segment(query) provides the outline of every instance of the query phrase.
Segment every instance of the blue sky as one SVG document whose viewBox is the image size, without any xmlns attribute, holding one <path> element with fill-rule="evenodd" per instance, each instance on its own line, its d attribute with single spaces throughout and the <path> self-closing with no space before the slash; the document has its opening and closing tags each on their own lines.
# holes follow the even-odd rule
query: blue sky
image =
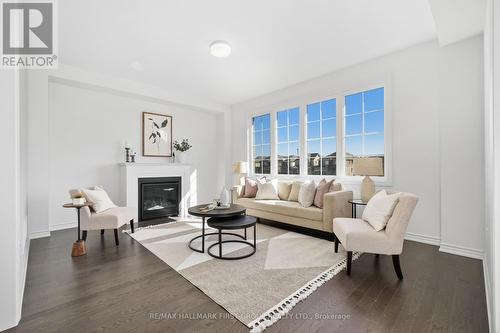
<svg viewBox="0 0 500 333">
<path fill-rule="evenodd" d="M 384 87 L 371 90 L 355 94 L 349 95 L 345 97 L 345 137 L 346 152 L 356 155 L 363 155 L 363 116 L 364 118 L 364 155 L 378 155 L 384 153 L 384 140 L 383 136 L 384 126 Z M 320 140 L 313 140 L 320 137 L 320 132 L 321 126 L 323 131 L 323 138 L 328 137 L 336 137 L 336 101 L 335 99 L 307 105 L 307 112 L 308 152 L 315 152 L 319 153 L 322 143 L 323 151 L 323 155 L 327 155 L 336 150 L 336 142 L 334 138 L 323 139 L 320 144 Z"/>
<path fill-rule="evenodd" d="M 384 155 L 384 87 L 345 96 L 345 140 L 346 152 L 356 156 L 365 155 Z M 336 124 L 336 112 L 337 108 L 336 99 L 332 99 L 307 105 L 307 147 L 308 153 L 320 153 L 324 156 L 335 153 L 337 141 Z M 300 131 L 300 112 L 299 107 L 278 112 L 276 121 L 277 131 L 277 143 L 278 155 L 284 155 L 297 154 L 298 144 Z M 261 147 L 256 147 L 255 156 L 270 155 L 271 130 L 270 132 L 270 114 L 254 117 L 254 130 L 258 131 L 254 137 L 254 145 L 265 144 Z M 319 141 L 322 128 L 323 139 Z M 364 120 L 364 140 L 363 137 L 363 118 Z"/>
</svg>

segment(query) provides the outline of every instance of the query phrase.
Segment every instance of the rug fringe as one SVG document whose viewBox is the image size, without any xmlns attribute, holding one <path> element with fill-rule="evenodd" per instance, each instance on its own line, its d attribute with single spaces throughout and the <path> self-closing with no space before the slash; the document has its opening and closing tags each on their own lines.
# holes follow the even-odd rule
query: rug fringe
<svg viewBox="0 0 500 333">
<path fill-rule="evenodd" d="M 250 333 L 260 333 L 286 315 L 296 304 L 305 299 L 315 291 L 319 287 L 331 279 L 341 271 L 346 268 L 347 258 L 337 264 L 331 267 L 306 284 L 281 302 L 264 313 L 258 318 L 249 324 Z M 354 251 L 352 260 L 356 260 L 360 257 L 361 253 Z"/>
</svg>

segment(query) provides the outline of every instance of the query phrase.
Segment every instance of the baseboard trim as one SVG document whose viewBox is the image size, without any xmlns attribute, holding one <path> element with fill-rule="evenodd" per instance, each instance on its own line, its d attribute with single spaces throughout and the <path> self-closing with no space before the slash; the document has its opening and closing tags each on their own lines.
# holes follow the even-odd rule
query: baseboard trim
<svg viewBox="0 0 500 333">
<path fill-rule="evenodd" d="M 29 238 L 30 240 L 35 239 L 41 238 L 50 237 L 50 231 L 36 231 L 38 232 L 33 232 L 29 234 Z"/>
<path fill-rule="evenodd" d="M 77 226 L 77 222 L 67 222 L 65 223 L 61 223 L 53 225 L 50 226 L 50 231 L 54 231 L 66 229 L 72 228 L 76 228 Z"/>
<path fill-rule="evenodd" d="M 415 233 L 407 232 L 404 238 L 407 240 L 433 245 L 439 246 L 440 244 L 440 238 L 432 236 L 428 236 L 420 234 Z"/>
<path fill-rule="evenodd" d="M 21 318 L 22 312 L 22 307 L 24 298 L 24 294 L 26 286 L 26 281 L 28 264 L 29 256 L 30 245 L 31 237 L 28 237 L 26 241 L 25 248 L 24 268 L 23 273 L 22 285 L 19 302 L 18 303 L 18 322 Z"/>
<path fill-rule="evenodd" d="M 481 250 L 466 247 L 455 245 L 445 243 L 441 243 L 440 246 L 439 251 L 442 252 L 457 255 L 476 259 L 480 259 L 483 260 L 484 258 L 484 252 Z"/>
<path fill-rule="evenodd" d="M 489 269 L 485 258 L 484 257 L 483 262 L 483 269 L 485 288 L 486 300 L 487 308 L 488 322 L 489 324 L 490 332 L 494 332 L 493 328 L 491 308 L 490 299 L 487 295 L 491 295 L 491 284 L 489 276 Z"/>
</svg>

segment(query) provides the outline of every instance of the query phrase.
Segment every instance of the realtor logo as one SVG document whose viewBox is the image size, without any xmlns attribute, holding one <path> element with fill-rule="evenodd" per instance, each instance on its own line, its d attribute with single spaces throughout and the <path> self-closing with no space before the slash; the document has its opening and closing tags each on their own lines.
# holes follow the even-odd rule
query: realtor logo
<svg viewBox="0 0 500 333">
<path fill-rule="evenodd" d="M 1 15 L 2 19 L 2 51 L 1 68 L 55 68 L 57 65 L 57 57 L 55 54 L 55 38 L 54 1 L 48 1 L 26 2 L 2 1 L 2 11 Z"/>
</svg>

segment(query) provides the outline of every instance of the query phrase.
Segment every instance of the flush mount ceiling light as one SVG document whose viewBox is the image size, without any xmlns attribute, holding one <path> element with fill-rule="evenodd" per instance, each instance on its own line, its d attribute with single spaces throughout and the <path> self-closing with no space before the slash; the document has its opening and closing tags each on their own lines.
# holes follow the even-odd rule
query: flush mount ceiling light
<svg viewBox="0 0 500 333">
<path fill-rule="evenodd" d="M 213 56 L 221 58 L 226 57 L 228 57 L 231 53 L 231 47 L 228 42 L 224 41 L 215 41 L 210 44 L 210 52 Z"/>
<path fill-rule="evenodd" d="M 144 69 L 141 63 L 137 61 L 135 61 L 130 64 L 130 66 L 131 68 L 137 71 L 142 71 Z"/>
</svg>

